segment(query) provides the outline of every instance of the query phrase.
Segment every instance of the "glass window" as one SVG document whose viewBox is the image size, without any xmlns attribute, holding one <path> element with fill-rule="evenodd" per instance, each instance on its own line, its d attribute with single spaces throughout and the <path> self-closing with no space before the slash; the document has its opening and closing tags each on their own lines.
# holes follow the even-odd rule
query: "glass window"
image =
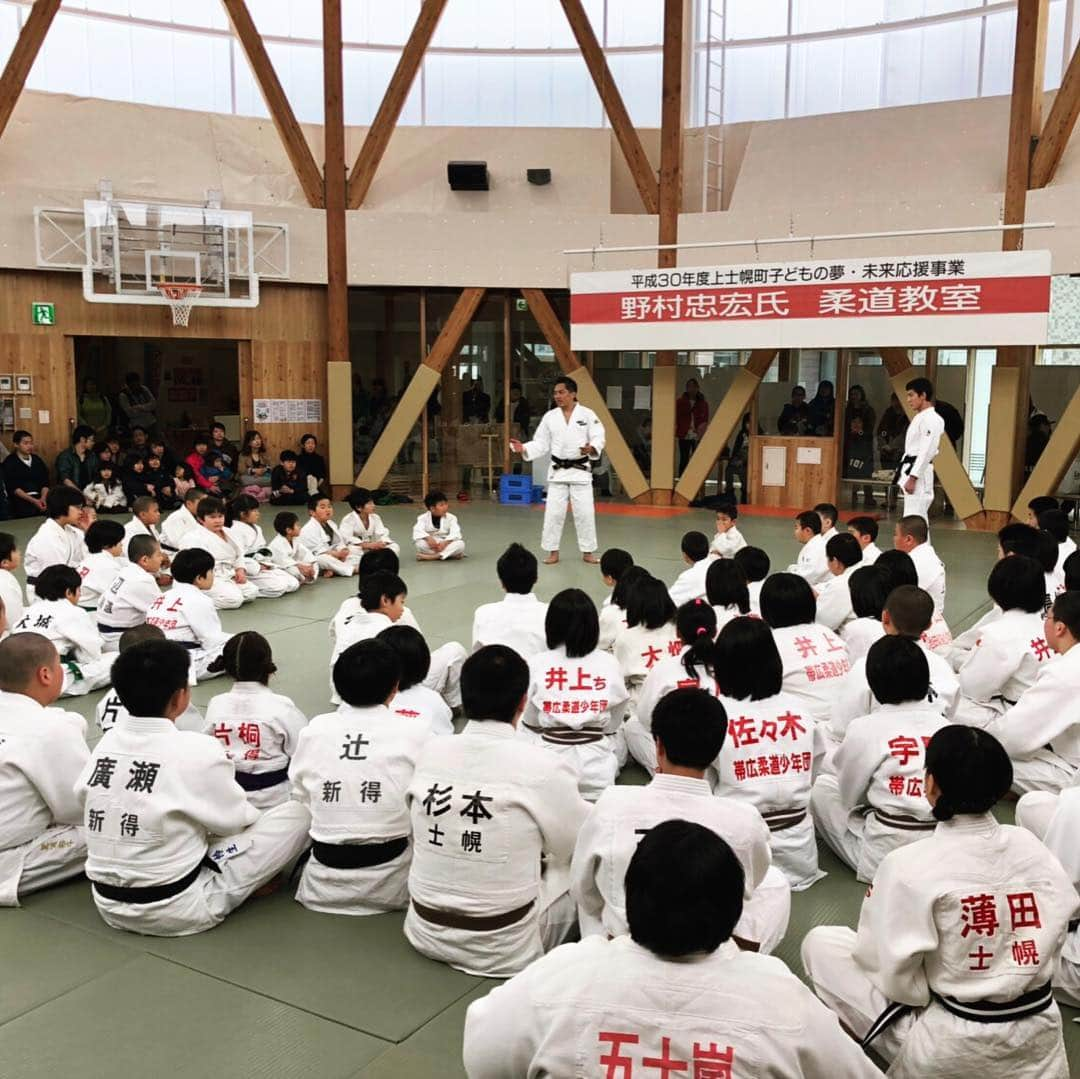
<svg viewBox="0 0 1080 1079">
<path fill-rule="evenodd" d="M 788 8 L 788 0 L 727 0 L 725 9 L 727 18 L 726 33 L 727 40 L 734 40 L 785 36 L 787 32 Z"/>
<path fill-rule="evenodd" d="M 662 41 L 663 7 L 662 2 L 644 2 L 640 0 L 606 0 L 607 14 L 606 39 L 602 42 L 607 46 L 631 46 L 656 44 Z M 602 17 L 595 9 L 601 5 L 594 4 L 590 17 L 594 28 L 600 28 Z"/>
<path fill-rule="evenodd" d="M 743 121 L 782 118 L 785 114 L 784 90 L 785 84 L 786 50 L 783 45 L 767 45 L 727 50 L 724 65 L 724 115 L 726 123 L 735 123 Z"/>
<path fill-rule="evenodd" d="M 609 54 L 609 62 L 616 84 L 619 88 L 634 126 L 660 128 L 661 118 L 662 55 L 660 51 L 640 54 Z"/>
<path fill-rule="evenodd" d="M 791 48 L 791 78 L 789 115 L 797 116 L 876 108 L 880 103 L 883 45 L 882 35 L 863 36 L 793 44 Z"/>
</svg>

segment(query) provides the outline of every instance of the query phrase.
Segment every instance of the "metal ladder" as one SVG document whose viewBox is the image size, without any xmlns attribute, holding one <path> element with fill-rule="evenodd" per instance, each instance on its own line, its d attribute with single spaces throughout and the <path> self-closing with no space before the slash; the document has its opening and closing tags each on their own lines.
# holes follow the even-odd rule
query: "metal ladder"
<svg viewBox="0 0 1080 1079">
<path fill-rule="evenodd" d="M 724 113 L 724 71 L 727 0 L 709 0 L 705 11 L 704 58 L 704 109 L 702 189 L 702 212 L 723 210 L 724 139 L 723 135 Z"/>
</svg>

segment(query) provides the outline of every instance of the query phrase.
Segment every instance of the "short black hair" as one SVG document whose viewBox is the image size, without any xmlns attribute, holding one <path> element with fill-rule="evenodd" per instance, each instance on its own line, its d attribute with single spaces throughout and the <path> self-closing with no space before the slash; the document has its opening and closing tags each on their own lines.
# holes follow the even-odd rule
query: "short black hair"
<svg viewBox="0 0 1080 1079">
<path fill-rule="evenodd" d="M 49 639 L 37 632 L 17 632 L 0 641 L 0 690 L 8 692 L 19 692 L 27 686 L 35 672 L 40 668 L 54 665 L 58 660 L 57 649 Z"/>
<path fill-rule="evenodd" d="M 907 702 L 925 700 L 929 690 L 929 666 L 925 653 L 918 643 L 906 636 L 886 636 L 880 638 L 871 645 L 866 657 L 866 675 L 870 690 L 881 704 L 901 704 Z"/>
<path fill-rule="evenodd" d="M 174 580 L 180 583 L 187 583 L 192 584 L 198 579 L 206 576 L 214 570 L 215 564 L 212 554 L 201 548 L 188 548 L 178 552 L 171 561 L 170 572 Z"/>
<path fill-rule="evenodd" d="M 384 704 L 398 686 L 401 673 L 400 661 L 396 652 L 386 643 L 374 637 L 357 642 L 343 651 L 333 666 L 333 687 L 344 702 L 355 707 L 371 707 Z"/>
<path fill-rule="evenodd" d="M 874 563 L 874 567 L 882 575 L 887 596 L 894 589 L 903 585 L 918 585 L 918 574 L 913 560 L 907 552 L 891 549 L 883 552 Z"/>
<path fill-rule="evenodd" d="M 706 573 L 706 596 L 710 604 L 717 607 L 727 607 L 734 606 L 743 614 L 747 614 L 750 609 L 748 588 L 745 574 L 740 564 L 732 559 L 717 558 L 713 560 Z"/>
<path fill-rule="evenodd" d="M 630 565 L 617 580 L 612 591 L 611 603 L 625 611 L 630 603 L 630 599 L 641 583 L 653 576 L 644 567 L 637 565 Z"/>
<path fill-rule="evenodd" d="M 424 505 L 430 511 L 436 505 L 441 502 L 450 502 L 445 492 L 438 490 L 432 490 L 427 493 L 424 498 Z"/>
<path fill-rule="evenodd" d="M 989 595 L 1003 611 L 1020 610 L 1030 613 L 1038 613 L 1043 610 L 1046 598 L 1046 583 L 1044 571 L 1039 563 L 1026 555 L 1016 555 L 996 561 L 990 572 L 987 586 Z"/>
<path fill-rule="evenodd" d="M 517 652 L 505 645 L 489 645 L 480 648 L 467 658 L 462 668 L 460 684 L 463 710 L 467 718 L 475 720 L 492 720 L 505 723 L 513 722 L 529 687 L 529 666 Z"/>
<path fill-rule="evenodd" d="M 333 501 L 330 496 L 322 493 L 317 492 L 307 497 L 306 506 L 309 512 L 316 510 L 322 501 L 326 501 L 333 505 Z"/>
<path fill-rule="evenodd" d="M 299 519 L 295 513 L 290 511 L 283 511 L 276 514 L 273 523 L 273 527 L 278 535 L 285 536 L 289 529 L 299 524 Z"/>
<path fill-rule="evenodd" d="M 71 431 L 71 444 L 73 445 L 83 439 L 94 437 L 94 429 L 84 424 L 79 424 Z"/>
<path fill-rule="evenodd" d="M 576 394 L 578 391 L 578 383 L 572 378 L 565 375 L 561 375 L 554 380 L 553 387 L 562 384 L 571 393 Z"/>
<path fill-rule="evenodd" d="M 521 544 L 516 542 L 510 545 L 499 558 L 496 564 L 497 576 L 508 594 L 527 594 L 531 592 L 538 578 L 538 562 L 536 556 Z"/>
<path fill-rule="evenodd" d="M 933 618 L 934 606 L 932 597 L 924 590 L 916 585 L 902 585 L 888 592 L 883 610 L 889 611 L 890 620 L 898 635 L 914 640 L 918 640 L 929 627 Z"/>
<path fill-rule="evenodd" d="M 830 538 L 826 544 L 826 559 L 834 559 L 842 564 L 846 569 L 859 564 L 862 560 L 862 550 L 856 538 L 849 533 L 842 532 Z"/>
<path fill-rule="evenodd" d="M 353 510 L 357 511 L 369 502 L 373 501 L 372 492 L 366 488 L 360 487 L 354 487 L 346 497 L 346 502 Z"/>
<path fill-rule="evenodd" d="M 121 652 L 112 665 L 111 676 L 114 690 L 128 713 L 136 717 L 163 717 L 168 704 L 175 694 L 189 686 L 190 655 L 188 651 L 178 643 L 166 640 L 150 640 Z"/>
<path fill-rule="evenodd" d="M 227 641 L 222 652 L 220 668 L 237 682 L 254 682 L 267 685 L 271 676 L 277 669 L 273 661 L 272 649 L 268 640 L 257 631 L 247 630 L 236 634 Z"/>
<path fill-rule="evenodd" d="M 877 570 L 876 565 L 858 567 L 847 581 L 854 615 L 858 618 L 873 618 L 880 621 L 887 596 L 883 574 Z"/>
<path fill-rule="evenodd" d="M 782 660 L 770 627 L 759 618 L 739 617 L 728 622 L 721 630 L 716 643 L 716 679 L 724 696 L 739 700 L 763 700 L 781 693 L 783 678 Z"/>
<path fill-rule="evenodd" d="M 868 536 L 871 542 L 875 542 L 879 533 L 878 523 L 874 518 L 867 515 L 859 515 L 849 519 L 846 524 L 847 529 L 853 529 L 860 534 L 864 536 Z"/>
<path fill-rule="evenodd" d="M 588 655 L 597 648 L 599 637 L 599 622 L 596 607 L 591 598 L 583 590 L 572 588 L 558 592 L 550 602 L 545 618 L 545 632 L 547 646 L 550 650 L 564 645 L 568 658 L 581 658 Z"/>
<path fill-rule="evenodd" d="M 807 510 L 796 514 L 795 518 L 800 528 L 811 530 L 816 535 L 821 533 L 822 529 L 822 522 L 820 517 L 815 510 Z"/>
<path fill-rule="evenodd" d="M 118 643 L 118 651 L 125 652 L 138 645 L 150 641 L 162 641 L 167 639 L 165 632 L 158 626 L 145 623 L 125 630 L 121 633 Z"/>
<path fill-rule="evenodd" d="M 196 516 L 198 520 L 203 521 L 207 516 L 220 514 L 224 515 L 226 511 L 226 507 L 223 500 L 214 496 L 208 496 L 199 501 L 196 511 Z"/>
<path fill-rule="evenodd" d="M 158 504 L 157 500 L 154 496 L 148 495 L 143 495 L 136 498 L 131 505 L 131 509 L 134 516 L 137 516 L 148 511 Z"/>
<path fill-rule="evenodd" d="M 625 571 L 634 565 L 633 557 L 629 552 L 618 548 L 610 548 L 601 554 L 600 566 L 601 574 L 617 582 Z"/>
<path fill-rule="evenodd" d="M 692 559 L 695 563 L 703 560 L 709 556 L 709 539 L 705 534 L 699 531 L 688 531 L 683 536 L 681 542 L 681 550 L 683 554 Z"/>
<path fill-rule="evenodd" d="M 1068 518 L 1065 512 L 1054 507 L 1038 513 L 1037 518 L 1040 529 L 1050 532 L 1056 543 L 1060 544 L 1066 541 L 1069 535 L 1069 527 Z"/>
<path fill-rule="evenodd" d="M 830 503 L 822 502 L 815 505 L 813 508 L 820 518 L 828 517 L 834 526 L 838 522 L 839 512 L 837 507 Z"/>
<path fill-rule="evenodd" d="M 957 814 L 982 814 L 987 812 L 1009 791 L 1013 781 L 1013 766 L 1008 754 L 997 739 L 986 730 L 960 724 L 950 724 L 936 731 L 927 745 L 925 756 L 925 771 L 933 776 L 940 793 L 932 811 L 938 821 L 950 820 Z"/>
<path fill-rule="evenodd" d="M 742 570 L 748 583 L 754 583 L 765 580 L 769 574 L 771 564 L 768 554 L 761 548 L 754 546 L 748 546 L 737 551 L 731 560 Z"/>
<path fill-rule="evenodd" d="M 298 461 L 298 455 L 292 449 L 285 449 L 280 452 L 279 457 L 279 462 L 284 463 L 290 461 L 294 462 Z"/>
<path fill-rule="evenodd" d="M 188 489 L 183 498 L 184 504 L 201 502 L 207 496 L 204 490 L 196 486 Z"/>
<path fill-rule="evenodd" d="M 739 513 L 737 504 L 733 501 L 729 500 L 722 500 L 715 504 L 715 515 L 723 514 L 727 516 L 732 520 L 737 520 Z"/>
<path fill-rule="evenodd" d="M 657 578 L 647 575 L 630 590 L 625 607 L 627 628 L 640 625 L 647 629 L 658 629 L 674 620 L 676 609 L 667 587 Z"/>
<path fill-rule="evenodd" d="M 713 763 L 721 751 L 727 732 L 727 717 L 725 709 L 718 699 L 710 693 L 699 688 L 680 688 L 667 693 L 656 705 L 652 715 L 651 726 L 653 737 L 663 743 L 668 760 L 676 766 L 705 770 Z"/>
<path fill-rule="evenodd" d="M 228 505 L 228 523 L 231 524 L 240 519 L 243 514 L 260 508 L 260 502 L 251 495 L 240 491 L 231 501 Z"/>
<path fill-rule="evenodd" d="M 924 377 L 916 377 L 907 382 L 905 386 L 905 390 L 910 390 L 919 395 L 923 395 L 929 400 L 933 400 L 934 396 L 934 387 L 932 382 L 928 379 Z"/>
<path fill-rule="evenodd" d="M 210 425 L 210 430 L 211 436 L 215 430 L 221 430 L 224 434 L 226 431 L 225 425 L 218 421 L 216 421 Z"/>
<path fill-rule="evenodd" d="M 52 601 L 64 599 L 69 592 L 77 592 L 81 586 L 81 577 L 77 570 L 67 565 L 61 564 L 54 564 L 41 571 L 37 578 L 34 588 L 37 599 L 45 601 Z"/>
<path fill-rule="evenodd" d="M 380 572 L 398 575 L 400 570 L 400 560 L 396 552 L 388 547 L 363 552 L 357 569 L 358 581 L 358 587 L 363 578 L 374 573 Z"/>
<path fill-rule="evenodd" d="M 1056 510 L 1060 508 L 1060 504 L 1057 498 L 1050 496 L 1043 495 L 1032 498 L 1027 504 L 1028 509 L 1037 517 L 1047 510 Z"/>
<path fill-rule="evenodd" d="M 729 845 L 714 832 L 697 823 L 674 819 L 657 824 L 644 835 L 632 856 L 625 877 L 626 914 L 630 935 L 635 943 L 661 957 L 674 959 L 713 951 L 730 939 L 742 914 L 745 882 L 743 868 Z"/>
<path fill-rule="evenodd" d="M 901 535 L 915 540 L 916 544 L 922 544 L 927 542 L 929 533 L 926 519 L 920 515 L 912 514 L 901 517 L 897 523 Z"/>
<path fill-rule="evenodd" d="M 698 679 L 698 668 L 702 667 L 711 674 L 715 667 L 715 640 L 717 628 L 717 618 L 714 608 L 704 599 L 698 598 L 680 605 L 676 615 L 676 628 L 680 639 L 685 646 L 680 654 L 680 660 L 689 677 Z"/>
<path fill-rule="evenodd" d="M 1036 553 L 1036 560 L 1042 567 L 1044 574 L 1049 574 L 1055 571 L 1060 552 L 1058 542 L 1050 532 L 1041 528 L 1037 530 Z"/>
<path fill-rule="evenodd" d="M 1073 591 L 1080 590 L 1080 550 L 1072 552 L 1064 561 L 1063 566 L 1065 577 L 1065 587 L 1067 591 Z M 2 554 L 3 545 L 0 541 L 0 557 L 8 557 Z"/>
<path fill-rule="evenodd" d="M 1038 529 L 1023 523 L 1013 522 L 1000 529 L 997 534 L 998 543 L 1004 555 L 1021 554 L 1038 560 L 1039 550 Z"/>
<path fill-rule="evenodd" d="M 794 573 L 783 572 L 772 575 L 764 582 L 760 597 L 761 616 L 772 629 L 811 623 L 816 620 L 816 599 L 809 583 L 802 577 Z"/>
<path fill-rule="evenodd" d="M 136 563 L 143 558 L 152 556 L 159 546 L 157 539 L 151 535 L 143 534 L 136 534 L 129 540 L 127 548 L 127 557 L 130 562 Z"/>
<path fill-rule="evenodd" d="M 1066 591 L 1056 597 L 1052 606 L 1052 619 L 1064 623 L 1073 637 L 1080 640 L 1080 591 Z"/>
<path fill-rule="evenodd" d="M 122 543 L 125 534 L 124 526 L 115 520 L 106 518 L 94 521 L 87 530 L 85 539 L 87 550 L 91 553 L 99 553 L 118 544 Z"/>
<path fill-rule="evenodd" d="M 5 532 L 0 532 L 0 560 L 9 560 L 12 554 L 18 547 L 16 539 L 13 534 Z"/>
<path fill-rule="evenodd" d="M 362 608 L 367 612 L 377 611 L 381 605 L 383 597 L 387 597 L 392 601 L 402 595 L 407 595 L 407 587 L 402 579 L 397 575 L 384 572 L 376 572 L 364 576 L 358 588 L 358 594 Z"/>
<path fill-rule="evenodd" d="M 387 644 L 397 655 L 400 666 L 398 689 L 402 692 L 424 681 L 430 671 L 431 655 L 430 650 L 423 635 L 413 627 L 395 624 L 381 631 L 376 638 Z"/>
<path fill-rule="evenodd" d="M 66 486 L 57 486 L 50 489 L 46 497 L 46 516 L 54 520 L 66 515 L 72 507 L 83 507 L 87 504 L 82 491 Z"/>
</svg>

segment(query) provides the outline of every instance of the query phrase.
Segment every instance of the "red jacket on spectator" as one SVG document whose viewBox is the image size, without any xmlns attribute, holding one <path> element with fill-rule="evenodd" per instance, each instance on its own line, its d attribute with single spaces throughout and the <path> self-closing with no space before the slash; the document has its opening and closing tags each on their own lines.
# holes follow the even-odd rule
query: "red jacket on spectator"
<svg viewBox="0 0 1080 1079">
<path fill-rule="evenodd" d="M 709 411 L 707 402 L 703 395 L 699 394 L 696 399 L 692 401 L 688 394 L 684 393 L 677 399 L 676 406 L 675 432 L 676 438 L 686 439 L 691 429 L 700 432 L 708 422 Z"/>
</svg>

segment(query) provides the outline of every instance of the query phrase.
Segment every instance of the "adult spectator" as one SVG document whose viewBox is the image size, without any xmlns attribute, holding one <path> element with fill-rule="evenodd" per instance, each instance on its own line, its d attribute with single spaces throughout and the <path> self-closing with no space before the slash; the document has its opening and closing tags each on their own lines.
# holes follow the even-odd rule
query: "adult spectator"
<svg viewBox="0 0 1080 1079">
<path fill-rule="evenodd" d="M 34 453 L 33 436 L 26 430 L 17 430 L 13 436 L 13 452 L 8 455 L 0 466 L 10 505 L 11 517 L 24 518 L 44 515 L 49 486 L 49 470 L 44 461 Z"/>
<path fill-rule="evenodd" d="M 521 384 L 513 381 L 510 386 L 511 426 L 512 436 L 528 441 L 531 418 L 531 410 L 528 402 L 523 395 Z M 501 423 L 504 415 L 505 403 L 500 401 L 495 419 Z"/>
<path fill-rule="evenodd" d="M 810 434 L 821 437 L 831 437 L 833 433 L 836 403 L 833 383 L 828 380 L 820 380 L 815 397 L 807 405 Z"/>
<path fill-rule="evenodd" d="M 846 478 L 869 478 L 873 472 L 874 454 L 874 431 L 876 416 L 874 409 L 869 405 L 863 388 L 857 384 L 850 387 L 844 415 L 843 473 Z M 863 504 L 869 508 L 874 507 L 872 489 L 869 483 L 863 483 Z"/>
<path fill-rule="evenodd" d="M 94 430 L 88 425 L 79 425 L 74 428 L 71 435 L 71 445 L 59 454 L 56 460 L 57 483 L 82 491 L 96 480 L 98 469 L 97 457 L 92 451 L 94 439 Z"/>
<path fill-rule="evenodd" d="M 124 459 L 125 466 L 129 467 L 135 458 L 145 460 L 149 457 L 150 447 L 149 437 L 146 428 L 137 424 L 130 429 L 131 441 Z"/>
<path fill-rule="evenodd" d="M 738 503 L 748 504 L 748 470 L 750 427 L 750 414 L 746 412 L 731 447 L 730 453 L 726 455 L 726 467 L 724 472 L 723 493 L 726 498 L 735 501 L 735 479 L 739 481 Z M 720 486 L 718 473 L 718 492 Z"/>
<path fill-rule="evenodd" d="M 253 430 L 246 432 L 240 453 L 237 474 L 240 488 L 264 502 L 270 495 L 273 464 L 260 432 Z M 258 495 L 254 489 L 258 489 Z"/>
<path fill-rule="evenodd" d="M 707 401 L 701 393 L 697 380 L 691 379 L 686 382 L 685 393 L 678 398 L 676 406 L 675 431 L 679 449 L 679 475 L 685 470 L 697 441 L 703 436 L 707 427 L 709 412 Z"/>
<path fill-rule="evenodd" d="M 777 422 L 777 428 L 780 435 L 787 436 L 795 436 L 804 435 L 809 432 L 809 418 L 805 387 L 800 386 L 794 386 L 791 392 L 791 400 L 784 407 Z"/>
<path fill-rule="evenodd" d="M 237 470 L 239 452 L 236 447 L 226 436 L 226 430 L 223 424 L 216 421 L 211 427 L 209 452 L 216 456 L 220 456 L 226 468 L 230 470 L 235 474 Z"/>
<path fill-rule="evenodd" d="M 300 440 L 300 453 L 297 459 L 298 470 L 306 477 L 306 488 L 310 496 L 320 492 L 329 494 L 328 479 L 328 472 L 325 459 L 317 450 L 317 439 L 315 435 L 310 433 L 305 433 Z"/>
<path fill-rule="evenodd" d="M 112 406 L 108 398 L 101 393 L 96 379 L 87 377 L 84 381 L 78 401 L 77 416 L 78 423 L 90 427 L 93 431 L 96 441 L 104 440 L 112 423 L 113 413 Z"/>
<path fill-rule="evenodd" d="M 462 397 L 462 418 L 464 423 L 487 423 L 489 418 L 491 403 L 490 395 L 486 394 L 483 389 L 482 379 L 474 378 L 470 387 Z"/>
<path fill-rule="evenodd" d="M 125 415 L 128 427 L 142 426 L 146 431 L 150 431 L 157 425 L 157 401 L 138 373 L 133 371 L 125 376 L 125 386 L 118 395 L 119 404 Z"/>
<path fill-rule="evenodd" d="M 652 433 L 651 418 L 645 416 L 639 425 L 635 433 L 632 448 L 633 456 L 646 475 L 650 474 L 651 466 L 651 449 Z"/>
</svg>

